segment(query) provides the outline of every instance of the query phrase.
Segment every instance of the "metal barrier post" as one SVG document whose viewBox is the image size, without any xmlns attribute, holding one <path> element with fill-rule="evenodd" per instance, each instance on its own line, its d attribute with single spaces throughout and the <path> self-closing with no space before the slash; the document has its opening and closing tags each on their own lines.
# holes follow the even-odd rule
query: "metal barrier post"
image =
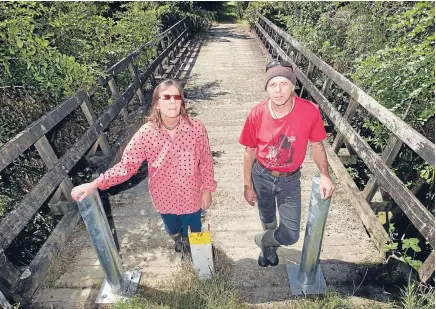
<svg viewBox="0 0 436 309">
<path fill-rule="evenodd" d="M 300 265 L 287 265 L 288 277 L 290 283 L 292 295 L 324 294 L 327 288 L 326 284 L 319 261 L 322 241 L 331 199 L 322 200 L 319 191 L 320 176 L 313 176 L 312 187 L 307 223 Z"/>
<path fill-rule="evenodd" d="M 12 309 L 12 307 L 6 298 L 0 290 L 0 308 L 5 309 Z"/>
<path fill-rule="evenodd" d="M 121 260 L 116 247 L 102 204 L 98 191 L 94 190 L 95 191 L 83 200 L 77 203 L 82 217 L 85 224 L 101 265 L 106 276 L 97 298 L 96 303 L 113 303 L 134 294 L 138 286 L 141 274 L 139 271 L 128 271 L 124 273 Z"/>
</svg>

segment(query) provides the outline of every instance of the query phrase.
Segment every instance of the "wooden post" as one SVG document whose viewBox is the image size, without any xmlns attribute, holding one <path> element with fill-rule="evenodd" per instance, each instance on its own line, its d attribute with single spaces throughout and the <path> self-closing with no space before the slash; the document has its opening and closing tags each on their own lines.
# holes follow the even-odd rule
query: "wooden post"
<svg viewBox="0 0 436 309">
<path fill-rule="evenodd" d="M 152 74 L 151 72 L 150 77 L 150 82 L 153 88 L 155 88 L 157 86 L 157 82 L 155 77 L 153 72 Z"/>
<path fill-rule="evenodd" d="M 165 44 L 164 39 L 163 37 L 160 41 L 160 46 L 161 44 L 162 51 L 165 51 L 166 47 Z M 162 64 L 168 65 L 169 61 L 168 63 L 168 55 L 162 60 Z"/>
<path fill-rule="evenodd" d="M 323 96 L 327 98 L 328 95 L 333 81 L 329 78 L 327 78 L 324 82 L 323 86 L 322 87 L 321 91 L 323 95 Z"/>
<path fill-rule="evenodd" d="M 299 63 L 301 58 L 301 53 L 298 51 L 297 51 L 294 61 L 297 66 L 298 66 Z"/>
<path fill-rule="evenodd" d="M 381 156 L 382 160 L 386 163 L 387 166 L 391 166 L 393 162 L 398 154 L 403 144 L 404 143 L 393 134 L 389 139 L 385 148 Z M 376 177 L 371 176 L 362 193 L 362 194 L 368 202 L 371 202 L 378 188 L 378 183 L 377 185 Z"/>
<path fill-rule="evenodd" d="M 328 78 L 324 81 L 321 91 L 322 95 L 327 98 L 331 88 L 332 83 L 333 83 L 332 79 Z M 328 132 L 332 132 L 332 129 L 334 126 L 333 122 L 327 117 L 325 117 L 326 120 L 328 124 L 328 126 L 327 128 L 331 130 L 331 131 Z"/>
<path fill-rule="evenodd" d="M 161 76 L 163 71 L 163 66 L 161 61 L 157 66 L 155 72 L 158 76 Z M 157 57 L 162 53 L 161 46 L 159 43 L 158 45 L 159 41 L 156 45 L 157 55 Z"/>
<path fill-rule="evenodd" d="M 359 105 L 359 104 L 356 100 L 352 99 L 350 99 L 350 101 L 346 111 L 344 115 L 344 119 L 348 122 L 352 118 L 356 111 Z M 338 133 L 332 145 L 332 147 L 335 153 L 338 153 L 344 141 L 344 136 L 340 133 Z"/>
<path fill-rule="evenodd" d="M 116 101 L 120 96 L 120 95 L 117 84 L 114 78 L 111 78 L 108 83 L 110 89 L 112 93 L 113 100 Z M 121 111 L 121 113 L 123 117 L 125 123 L 128 124 L 128 120 L 129 116 L 126 108 L 124 106 Z"/>
<path fill-rule="evenodd" d="M 89 125 L 93 125 L 97 119 L 97 117 L 90 104 L 89 99 L 90 98 L 86 98 L 82 104 L 80 106 L 89 124 Z M 94 145 L 92 146 L 91 155 L 95 155 L 98 145 L 100 146 L 104 154 L 106 155 L 110 154 L 110 146 L 107 139 L 105 134 L 101 134 Z"/>
<path fill-rule="evenodd" d="M 170 61 L 174 59 L 175 57 L 174 52 L 172 51 L 170 51 L 168 55 L 168 58 Z M 171 34 L 167 34 L 168 46 L 170 46 L 173 40 L 172 39 Z"/>
<path fill-rule="evenodd" d="M 314 64 L 311 62 L 309 62 L 308 68 L 306 74 L 306 75 L 310 80 L 310 76 L 314 68 Z M 301 90 L 299 96 L 301 97 L 303 94 L 304 88 L 304 84 L 301 88 Z"/>
<path fill-rule="evenodd" d="M 140 104 L 145 104 L 146 102 L 145 96 L 143 92 L 142 86 L 140 83 L 137 72 L 136 68 L 132 62 L 130 63 L 129 64 L 129 68 L 131 75 L 133 79 L 138 85 L 138 89 L 136 93 L 140 102 Z M 167 57 L 167 64 L 169 63 L 169 59 Z"/>
<path fill-rule="evenodd" d="M 420 268 L 418 272 L 420 281 L 424 284 L 428 282 L 435 271 L 435 251 L 432 251 L 428 257 L 424 262 Z"/>
<path fill-rule="evenodd" d="M 45 135 L 44 135 L 34 144 L 37 150 L 48 169 L 54 168 L 53 167 L 58 160 L 58 158 L 50 144 Z M 71 191 L 74 186 L 71 181 L 67 176 L 61 183 L 60 187 L 64 195 L 69 202 L 73 202 L 71 195 Z"/>
</svg>

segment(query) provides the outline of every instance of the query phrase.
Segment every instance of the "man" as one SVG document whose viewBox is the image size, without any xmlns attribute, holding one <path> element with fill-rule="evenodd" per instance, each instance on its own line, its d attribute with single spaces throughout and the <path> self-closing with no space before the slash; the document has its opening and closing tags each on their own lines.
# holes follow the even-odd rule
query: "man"
<svg viewBox="0 0 436 309">
<path fill-rule="evenodd" d="M 258 259 L 258 264 L 263 267 L 270 265 L 275 267 L 279 262 L 276 250 L 280 245 L 291 245 L 297 242 L 299 236 L 301 209 L 300 168 L 305 158 L 308 141 L 310 141 L 314 160 L 317 165 L 321 176 L 320 185 L 320 194 L 323 199 L 329 198 L 334 190 L 334 185 L 329 176 L 327 158 L 322 142 L 326 137 L 326 133 L 318 107 L 314 103 L 297 97 L 294 91 L 298 88 L 296 78 L 289 62 L 275 60 L 267 64 L 265 80 L 265 89 L 270 97 L 258 104 L 250 111 L 240 137 L 240 143 L 246 147 L 244 155 L 244 197 L 250 205 L 254 206 L 257 200 L 260 218 L 264 232 L 256 235 L 255 242 L 262 249 Z M 277 225 L 276 206 L 279 213 L 279 225 Z"/>
</svg>

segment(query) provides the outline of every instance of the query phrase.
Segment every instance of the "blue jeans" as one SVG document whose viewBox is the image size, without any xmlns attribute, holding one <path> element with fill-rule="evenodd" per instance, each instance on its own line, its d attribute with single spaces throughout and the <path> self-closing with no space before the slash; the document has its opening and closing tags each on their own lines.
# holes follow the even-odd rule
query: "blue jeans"
<svg viewBox="0 0 436 309">
<path fill-rule="evenodd" d="M 188 236 L 188 226 L 190 226 L 191 232 L 201 232 L 202 225 L 201 220 L 201 209 L 196 212 L 189 214 L 175 215 L 177 214 L 161 214 L 162 219 L 165 226 L 165 230 L 171 235 L 174 235 L 182 232 L 182 236 Z"/>
<path fill-rule="evenodd" d="M 252 180 L 257 197 L 260 220 L 264 223 L 271 223 L 275 221 L 276 217 L 276 208 L 278 208 L 279 216 L 279 224 L 274 233 L 274 238 L 283 245 L 291 245 L 297 242 L 299 237 L 301 213 L 301 193 L 300 182 L 301 172 L 299 171 L 293 175 L 286 177 L 274 176 L 255 161 L 252 168 Z"/>
</svg>

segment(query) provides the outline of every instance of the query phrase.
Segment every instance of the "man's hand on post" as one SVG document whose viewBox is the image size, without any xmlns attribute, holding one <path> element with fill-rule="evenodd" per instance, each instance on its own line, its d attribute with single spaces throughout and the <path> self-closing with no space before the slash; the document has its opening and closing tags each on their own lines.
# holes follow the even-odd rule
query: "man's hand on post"
<svg viewBox="0 0 436 309">
<path fill-rule="evenodd" d="M 323 175 L 321 175 L 321 177 L 319 187 L 321 197 L 323 200 L 327 199 L 331 197 L 335 189 L 333 182 L 330 177 Z"/>
</svg>

